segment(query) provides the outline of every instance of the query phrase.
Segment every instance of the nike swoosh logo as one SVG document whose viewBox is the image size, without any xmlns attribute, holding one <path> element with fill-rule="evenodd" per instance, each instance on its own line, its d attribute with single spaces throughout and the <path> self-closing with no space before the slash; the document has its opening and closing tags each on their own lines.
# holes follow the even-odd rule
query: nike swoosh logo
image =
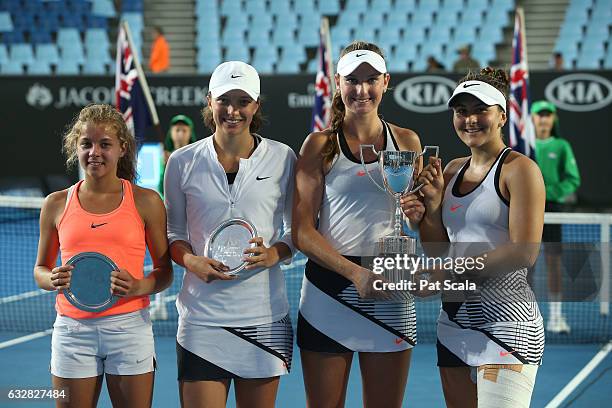
<svg viewBox="0 0 612 408">
<path fill-rule="evenodd" d="M 267 179 L 271 177 L 272 176 L 262 177 L 257 176 L 256 179 L 257 180 L 259 181 Z"/>
<path fill-rule="evenodd" d="M 92 221 L 91 228 L 96 228 L 107 224 L 109 223 L 106 223 L 94 224 Z"/>
<path fill-rule="evenodd" d="M 458 204 L 460 205 L 455 205 L 451 206 L 450 210 L 451 212 L 455 212 L 458 208 L 462 207 L 464 205 L 462 205 Z"/>
<path fill-rule="evenodd" d="M 395 344 L 399 345 L 399 344 L 408 339 L 408 336 L 407 336 L 403 338 L 399 338 L 399 337 L 395 339 Z"/>
<path fill-rule="evenodd" d="M 463 86 L 463 88 L 467 88 L 473 86 L 479 85 L 480 84 L 474 83 L 475 84 L 470 84 L 464 83 Z"/>
<path fill-rule="evenodd" d="M 362 57 L 360 56 L 367 55 L 365 53 L 359 54 L 358 53 L 354 56 L 358 57 Z"/>
<path fill-rule="evenodd" d="M 362 177 L 366 175 L 366 172 L 363 170 L 361 170 L 357 172 L 357 176 Z"/>
<path fill-rule="evenodd" d="M 231 75 L 231 78 L 235 79 L 236 78 L 242 77 L 242 75 Z"/>
<path fill-rule="evenodd" d="M 516 352 L 515 351 L 515 350 L 507 352 L 503 351 L 499 351 L 501 352 L 499 353 L 501 357 L 509 356 L 510 355 Z"/>
</svg>

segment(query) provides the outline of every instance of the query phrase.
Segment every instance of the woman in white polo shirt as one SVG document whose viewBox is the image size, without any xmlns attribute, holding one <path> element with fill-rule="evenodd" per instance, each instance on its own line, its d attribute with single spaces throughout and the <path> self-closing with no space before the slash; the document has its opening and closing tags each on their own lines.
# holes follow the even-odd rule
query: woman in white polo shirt
<svg viewBox="0 0 612 408">
<path fill-rule="evenodd" d="M 173 152 L 168 161 L 165 178 L 165 199 L 168 215 L 168 231 L 172 259 L 186 269 L 181 290 L 176 301 L 179 314 L 177 341 L 178 378 L 182 406 L 225 406 L 230 383 L 233 379 L 238 406 L 273 407 L 280 376 L 290 371 L 293 338 L 284 278 L 278 262 L 291 259 L 292 251 L 290 220 L 295 154 L 288 146 L 255 134 L 261 125 L 259 76 L 253 67 L 243 62 L 231 61 L 219 65 L 211 76 L 206 106 L 203 111 L 204 121 L 214 132 L 211 136 Z M 236 217 L 248 220 L 254 226 L 258 236 L 250 241 L 255 246 L 245 251 L 246 271 L 237 278 L 225 274 L 228 268 L 219 261 L 205 256 L 204 248 L 215 228 L 225 221 Z"/>
</svg>

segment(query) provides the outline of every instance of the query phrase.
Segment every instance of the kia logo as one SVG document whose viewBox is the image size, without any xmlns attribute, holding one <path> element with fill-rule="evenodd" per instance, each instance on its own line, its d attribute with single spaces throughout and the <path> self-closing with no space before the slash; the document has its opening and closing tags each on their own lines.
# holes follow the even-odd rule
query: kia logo
<svg viewBox="0 0 612 408">
<path fill-rule="evenodd" d="M 455 82 L 445 77 L 426 75 L 411 78 L 404 81 L 395 87 L 394 94 L 394 98 L 398 105 L 405 109 L 421 113 L 432 113 L 441 112 L 447 110 L 447 102 L 456 86 Z"/>
<path fill-rule="evenodd" d="M 562 109 L 570 111 L 582 112 L 598 110 L 608 105 L 612 100 L 612 84 L 607 78 L 592 74 L 582 74 L 578 73 L 561 76 L 552 81 L 546 86 L 545 93 L 546 99 L 552 102 Z"/>
</svg>

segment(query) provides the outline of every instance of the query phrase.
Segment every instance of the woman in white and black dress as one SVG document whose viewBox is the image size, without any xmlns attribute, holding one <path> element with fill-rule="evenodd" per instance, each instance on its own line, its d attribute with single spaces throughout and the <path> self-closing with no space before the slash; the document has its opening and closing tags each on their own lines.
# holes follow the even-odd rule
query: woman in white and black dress
<svg viewBox="0 0 612 408">
<path fill-rule="evenodd" d="M 214 131 L 213 135 L 172 152 L 167 165 L 165 180 L 165 200 L 168 213 L 168 232 L 172 259 L 187 269 L 177 301 L 179 324 L 177 339 L 178 377 L 182 407 L 224 407 L 232 379 L 234 384 L 238 406 L 274 407 L 280 375 L 288 374 L 291 364 L 293 338 L 284 278 L 278 262 L 291 259 L 292 251 L 290 221 L 295 155 L 289 147 L 279 142 L 264 138 L 255 133 L 261 125 L 259 76 L 252 66 L 236 60 L 220 64 L 211 76 L 206 107 L 203 112 L 205 123 Z M 237 217 L 245 219 L 254 225 L 258 236 L 250 241 L 255 247 L 245 250 L 246 272 L 236 279 L 225 274 L 228 268 L 220 262 L 205 256 L 204 247 L 213 230 L 224 221 Z"/>
</svg>

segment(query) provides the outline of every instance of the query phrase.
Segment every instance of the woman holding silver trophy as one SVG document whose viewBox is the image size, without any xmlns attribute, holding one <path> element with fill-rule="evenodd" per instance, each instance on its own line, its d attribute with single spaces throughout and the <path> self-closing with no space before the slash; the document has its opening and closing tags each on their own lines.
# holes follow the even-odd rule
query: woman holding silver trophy
<svg viewBox="0 0 612 408">
<path fill-rule="evenodd" d="M 293 169 L 296 158 L 292 150 L 286 145 L 255 134 L 261 125 L 259 75 L 251 65 L 237 61 L 230 61 L 217 66 L 210 79 L 207 104 L 203 112 L 205 124 L 214 131 L 213 135 L 173 152 L 168 161 L 165 178 L 165 199 L 168 215 L 168 232 L 172 259 L 187 269 L 176 304 L 180 316 L 176 343 L 181 406 L 225 406 L 231 381 L 234 380 L 237 405 L 244 406 L 273 407 L 279 382 L 279 376 L 290 372 L 293 337 L 284 277 L 278 262 L 290 260 L 293 248 L 291 238 L 291 203 L 293 192 Z"/>
<path fill-rule="evenodd" d="M 374 290 L 371 283 L 380 276 L 361 264 L 363 257 L 374 256 L 378 239 L 393 232 L 394 199 L 389 194 L 382 194 L 365 174 L 370 170 L 382 185 L 376 154 L 364 150 L 365 170 L 359 158 L 361 145 L 373 145 L 376 150 L 404 150 L 421 152 L 419 136 L 411 130 L 387 123 L 379 117 L 378 109 L 390 79 L 382 52 L 378 46 L 364 42 L 353 42 L 342 51 L 335 80 L 337 89 L 332 102 L 332 124 L 330 129 L 310 134 L 303 143 L 296 169 L 296 187 L 292 228 L 294 244 L 309 257 L 303 282 L 297 334 L 301 355 L 308 406 L 343 406 L 354 351 L 358 351 L 363 383 L 364 406 L 401 407 L 412 348 L 416 342 L 416 320 L 413 300 L 376 300 L 370 298 L 385 295 Z M 408 219 L 419 222 L 425 208 L 416 204 L 408 214 Z M 415 166 L 418 175 L 421 160 Z"/>
<path fill-rule="evenodd" d="M 447 104 L 453 111 L 453 124 L 459 138 L 471 150 L 471 156 L 451 160 L 443 171 L 439 159 L 431 160 L 418 179 L 426 184 L 422 189 L 426 211 L 420 226 L 421 239 L 427 252 L 427 243 L 450 243 L 452 251 L 463 254 L 466 259 L 486 258 L 483 269 L 463 272 L 438 270 L 429 270 L 426 274 L 430 281 L 451 280 L 457 282 L 472 280 L 478 282 L 478 290 L 459 293 L 442 292 L 442 308 L 438 321 L 438 362 L 446 403 L 450 407 L 528 407 L 544 345 L 544 329 L 541 315 L 527 278 L 528 270 L 537 259 L 543 224 L 545 192 L 542 176 L 535 162 L 505 146 L 501 129 L 507 121 L 507 102 L 508 80 L 505 71 L 486 68 L 477 74 L 469 74 L 460 80 Z M 412 206 L 408 203 L 403 203 L 406 211 Z"/>
</svg>

